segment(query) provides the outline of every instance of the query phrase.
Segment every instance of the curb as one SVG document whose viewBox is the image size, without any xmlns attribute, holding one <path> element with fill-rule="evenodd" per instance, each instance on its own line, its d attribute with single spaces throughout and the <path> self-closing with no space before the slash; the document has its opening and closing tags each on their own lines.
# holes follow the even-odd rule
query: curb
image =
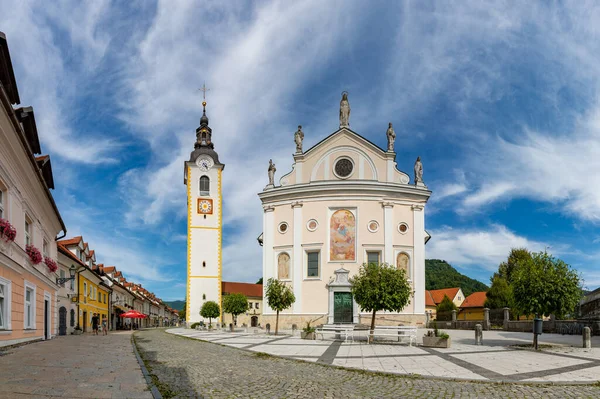
<svg viewBox="0 0 600 399">
<path fill-rule="evenodd" d="M 154 384 L 150 375 L 137 349 L 134 338 L 135 333 L 131 335 L 131 341 L 134 353 L 141 368 L 143 375 L 152 394 L 154 399 L 163 399 L 162 395 L 158 389 Z"/>
</svg>

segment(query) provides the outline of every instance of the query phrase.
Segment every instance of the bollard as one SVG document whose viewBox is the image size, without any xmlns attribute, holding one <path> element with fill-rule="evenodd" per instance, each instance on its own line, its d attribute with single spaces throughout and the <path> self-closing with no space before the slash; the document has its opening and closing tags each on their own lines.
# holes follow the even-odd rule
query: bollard
<svg viewBox="0 0 600 399">
<path fill-rule="evenodd" d="M 583 348 L 591 348 L 591 331 L 590 327 L 584 327 L 583 330 L 582 334 L 583 340 Z"/>
<path fill-rule="evenodd" d="M 476 324 L 475 327 L 475 344 L 478 345 L 482 345 L 483 335 L 483 329 L 481 324 Z"/>
<path fill-rule="evenodd" d="M 266 333 L 269 334 L 270 334 L 270 323 L 267 323 L 265 327 L 266 329 Z"/>
</svg>

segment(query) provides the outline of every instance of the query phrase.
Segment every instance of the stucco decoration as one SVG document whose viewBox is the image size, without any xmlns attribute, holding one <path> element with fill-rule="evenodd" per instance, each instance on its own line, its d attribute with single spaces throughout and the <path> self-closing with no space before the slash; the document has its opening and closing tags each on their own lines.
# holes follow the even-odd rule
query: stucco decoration
<svg viewBox="0 0 600 399">
<path fill-rule="evenodd" d="M 278 278 L 281 280 L 289 280 L 290 278 L 290 258 L 289 254 L 285 253 L 281 253 L 278 257 Z"/>
<path fill-rule="evenodd" d="M 350 210 L 336 210 L 331 217 L 330 226 L 330 261 L 356 261 L 356 253 L 355 248 L 356 242 L 355 225 L 356 221 L 354 215 Z"/>
<path fill-rule="evenodd" d="M 409 273 L 409 257 L 406 253 L 402 252 L 398 254 L 396 264 L 398 269 L 404 270 L 407 278 L 410 278 Z"/>
<path fill-rule="evenodd" d="M 318 222 L 314 219 L 310 219 L 307 223 L 307 229 L 312 232 L 316 230 L 318 226 Z"/>
</svg>

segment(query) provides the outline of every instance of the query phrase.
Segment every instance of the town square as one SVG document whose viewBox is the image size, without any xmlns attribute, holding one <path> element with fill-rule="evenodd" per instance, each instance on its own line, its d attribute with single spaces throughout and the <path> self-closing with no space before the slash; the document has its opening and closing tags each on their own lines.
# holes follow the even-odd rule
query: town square
<svg viewBox="0 0 600 399">
<path fill-rule="evenodd" d="M 598 93 L 600 89 L 600 6 L 593 2 L 327 2 L 311 1 L 218 2 L 195 0 L 145 2 L 0 0 L 0 398 L 539 398 L 600 398 L 600 229 Z"/>
</svg>

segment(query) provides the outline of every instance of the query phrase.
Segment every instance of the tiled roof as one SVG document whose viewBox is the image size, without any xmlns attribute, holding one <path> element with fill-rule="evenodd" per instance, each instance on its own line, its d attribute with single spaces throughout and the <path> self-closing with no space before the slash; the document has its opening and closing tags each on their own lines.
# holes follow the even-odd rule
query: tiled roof
<svg viewBox="0 0 600 399">
<path fill-rule="evenodd" d="M 434 301 L 430 291 L 426 289 L 425 294 L 425 302 L 426 306 L 430 306 L 435 307 L 436 305 L 436 303 Z"/>
<path fill-rule="evenodd" d="M 58 241 L 56 242 L 59 244 L 61 244 L 65 246 L 77 245 L 81 240 L 82 242 L 82 236 L 78 236 L 71 238 Z"/>
<path fill-rule="evenodd" d="M 483 307 L 487 297 L 486 296 L 486 292 L 474 292 L 466 298 L 460 307 L 463 308 L 468 308 Z"/>
<path fill-rule="evenodd" d="M 445 295 L 449 297 L 451 301 L 455 298 L 460 288 L 445 288 L 447 289 L 430 290 L 430 292 L 435 303 L 436 304 L 437 304 L 441 303 Z"/>
<path fill-rule="evenodd" d="M 113 266 L 107 266 L 103 268 L 106 273 L 110 273 L 115 271 L 115 267 Z"/>
<path fill-rule="evenodd" d="M 263 291 L 263 285 L 261 284 L 242 283 L 234 282 L 222 282 L 222 292 L 230 294 L 231 293 L 239 293 L 243 294 L 248 297 L 262 297 Z"/>
</svg>

